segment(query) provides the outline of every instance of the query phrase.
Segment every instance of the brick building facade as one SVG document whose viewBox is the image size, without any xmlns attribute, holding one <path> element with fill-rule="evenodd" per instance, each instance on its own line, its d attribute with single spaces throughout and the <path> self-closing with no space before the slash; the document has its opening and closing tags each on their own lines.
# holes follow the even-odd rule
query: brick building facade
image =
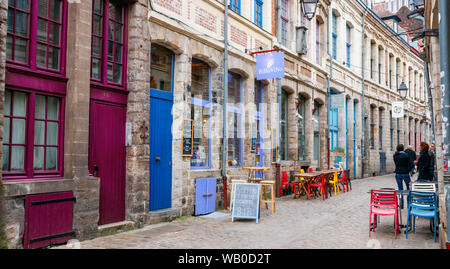
<svg viewBox="0 0 450 269">
<path fill-rule="evenodd" d="M 230 6 L 228 22 L 228 132 L 226 153 L 227 183 L 222 180 L 222 150 L 224 87 L 224 1 L 135 0 L 51 1 L 52 5 L 62 4 L 61 19 L 57 24 L 66 29 L 60 32 L 60 63 L 57 76 L 40 68 L 30 69 L 40 57 L 33 53 L 19 64 L 9 52 L 10 40 L 20 40 L 24 37 L 7 18 L 8 9 L 32 17 L 29 37 L 31 48 L 18 56 L 23 56 L 39 45 L 46 44 L 47 50 L 56 46 L 47 34 L 46 42 L 41 41 L 37 25 L 42 16 L 36 13 L 43 1 L 29 0 L 33 7 L 29 13 L 15 1 L 2 0 L 0 44 L 2 75 L 7 79 L 0 84 L 1 108 L 23 98 L 36 106 L 35 96 L 59 97 L 60 118 L 40 120 L 36 111 L 27 116 L 13 114 L 15 109 L 3 112 L 0 134 L 5 132 L 5 121 L 22 120 L 32 129 L 24 131 L 30 136 L 37 137 L 32 122 L 59 123 L 58 144 L 38 143 L 36 138 L 25 143 L 9 142 L 3 134 L 3 149 L 8 151 L 8 159 L 3 151 L 3 180 L 7 205 L 6 229 L 11 248 L 30 247 L 29 242 L 55 243 L 54 238 L 68 233 L 78 239 L 92 238 L 116 230 L 169 220 L 184 215 L 194 215 L 196 204 L 196 179 L 215 178 L 216 208 L 224 208 L 225 186 L 229 186 L 230 180 L 249 176 L 241 167 L 258 165 L 270 168 L 266 178 L 279 180 L 276 155 L 280 155 L 279 170 L 290 173 L 303 168 L 325 169 L 340 159 L 352 178 L 389 173 L 393 170 L 392 156 L 397 142 L 416 145 L 425 138 L 429 129 L 425 94 L 407 99 L 405 117 L 394 124 L 390 120 L 391 101 L 401 99 L 386 74 L 393 70 L 390 59 L 396 59 L 398 77 L 422 90 L 423 65 L 406 42 L 392 37 L 392 31 L 359 1 L 319 1 L 316 17 L 309 21 L 301 17 L 299 1 L 283 1 L 283 44 L 279 43 L 277 1 L 236 1 Z M 35 208 L 26 202 L 33 197 L 62 192 L 73 194 L 76 202 L 58 199 L 38 201 L 52 212 L 51 204 L 60 202 L 73 204 L 73 219 L 61 221 L 62 226 L 73 223 L 69 232 L 38 233 L 48 224 L 31 214 Z M 280 48 L 285 54 L 285 76 L 281 81 L 282 93 L 283 125 L 279 131 L 277 84 L 275 79 L 256 81 L 256 59 L 247 52 L 262 49 Z M 329 115 L 336 122 L 327 123 L 328 86 L 334 94 L 344 93 L 346 104 Z M 56 150 L 57 167 L 38 169 L 40 147 Z M 296 28 L 299 24 L 307 26 L 307 54 L 301 55 L 296 50 Z M 383 54 L 373 62 L 384 77 L 370 76 L 370 51 L 380 47 Z M 189 121 L 192 125 L 193 146 L 190 154 L 184 154 L 183 140 Z M 23 168 L 16 165 L 18 157 L 10 157 L 13 150 L 17 154 L 17 147 L 25 148 Z M 327 127 L 332 128 L 333 148 L 328 159 L 327 140 Z M 362 87 L 365 91 L 364 104 L 365 115 L 369 116 L 366 125 L 362 125 Z M 364 44 L 361 40 L 363 12 L 367 12 Z M 362 43 L 365 49 L 365 83 L 362 82 Z M 21 78 L 37 77 L 34 85 L 22 85 Z M 362 159 L 361 142 L 366 142 L 366 158 Z M 45 83 L 55 84 L 56 89 L 48 92 Z M 281 145 L 273 144 L 280 133 L 283 137 Z M 351 29 L 351 41 L 346 42 L 346 29 Z M 9 138 L 18 134 L 8 125 Z M 417 77 L 408 77 L 408 69 L 417 72 Z M 336 47 L 326 41 L 336 36 Z M 337 55 L 332 60 L 328 51 L 335 51 Z M 336 27 L 332 27 L 331 11 L 334 15 Z M 46 69 L 53 62 L 46 56 Z M 351 45 L 351 58 L 345 51 Z M 25 220 L 35 221 L 32 228 Z M 57 22 L 51 18 L 47 22 L 52 25 Z M 330 58 L 334 65 L 330 74 Z M 38 230 L 37 235 L 30 234 L 33 229 Z M 362 139 L 362 127 L 367 135 Z M 49 7 L 48 16 L 54 15 Z"/>
</svg>

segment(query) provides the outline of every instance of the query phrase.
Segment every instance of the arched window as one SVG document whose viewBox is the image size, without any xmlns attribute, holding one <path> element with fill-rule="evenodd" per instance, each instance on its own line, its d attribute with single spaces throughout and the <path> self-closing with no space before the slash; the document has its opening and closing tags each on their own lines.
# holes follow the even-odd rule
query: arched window
<svg viewBox="0 0 450 269">
<path fill-rule="evenodd" d="M 305 139 L 306 127 L 305 122 L 306 124 L 306 104 L 307 100 L 304 96 L 300 95 L 299 94 L 298 103 L 298 115 L 297 113 L 298 121 L 298 160 L 306 160 Z"/>
<path fill-rule="evenodd" d="M 210 71 L 210 67 L 204 62 L 195 58 L 192 59 L 191 72 L 191 118 L 193 121 L 193 154 L 191 158 L 191 168 L 210 168 L 211 151 L 210 148 L 211 144 L 210 135 L 211 125 L 210 120 L 212 107 L 211 102 Z"/>
<path fill-rule="evenodd" d="M 282 92 L 281 105 L 281 128 L 280 133 L 281 137 L 280 148 L 280 156 L 281 160 L 288 160 L 288 114 L 288 94 L 283 88 Z"/>
<path fill-rule="evenodd" d="M 316 101 L 314 101 L 313 118 L 314 139 L 314 159 L 315 161 L 319 161 L 320 157 L 320 110 L 321 104 L 320 104 Z"/>
<path fill-rule="evenodd" d="M 174 53 L 168 49 L 157 44 L 152 44 L 151 53 L 151 67 L 150 88 L 153 89 L 168 92 L 172 92 L 173 84 L 173 75 L 174 57 Z"/>
<path fill-rule="evenodd" d="M 227 133 L 228 143 L 228 165 L 231 167 L 240 167 L 242 163 L 243 156 L 242 155 L 243 150 L 242 133 L 242 119 L 243 121 L 242 112 L 242 98 L 243 100 L 242 91 L 242 77 L 235 73 L 229 72 L 228 79 L 229 82 L 228 87 L 228 99 L 227 114 L 228 124 L 227 128 L 228 134 Z"/>
</svg>

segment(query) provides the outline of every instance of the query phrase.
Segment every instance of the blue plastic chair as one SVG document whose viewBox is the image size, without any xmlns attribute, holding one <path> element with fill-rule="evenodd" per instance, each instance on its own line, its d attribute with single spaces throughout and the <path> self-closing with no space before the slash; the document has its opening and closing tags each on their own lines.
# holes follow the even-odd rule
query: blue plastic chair
<svg viewBox="0 0 450 269">
<path fill-rule="evenodd" d="M 436 242 L 436 233 L 437 219 L 437 215 L 439 211 L 437 204 L 437 198 L 435 193 L 415 191 L 411 191 L 408 198 L 408 215 L 406 231 L 406 238 L 407 240 L 408 233 L 410 216 L 414 216 L 413 221 L 413 231 L 415 234 L 415 217 L 428 218 L 434 218 L 434 242 Z"/>
</svg>

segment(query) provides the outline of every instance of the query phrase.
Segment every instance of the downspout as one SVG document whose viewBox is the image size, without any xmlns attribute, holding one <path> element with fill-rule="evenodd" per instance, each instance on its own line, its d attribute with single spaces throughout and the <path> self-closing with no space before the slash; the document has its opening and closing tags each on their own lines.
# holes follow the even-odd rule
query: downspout
<svg viewBox="0 0 450 269">
<path fill-rule="evenodd" d="M 361 126 L 362 124 L 361 150 L 361 175 L 362 179 L 364 177 L 364 173 L 365 149 L 365 102 L 364 104 L 365 98 L 365 20 L 367 12 L 367 7 L 368 6 L 364 5 L 365 9 L 363 14 L 362 25 L 362 94 L 361 111 L 362 121 Z"/>
<path fill-rule="evenodd" d="M 450 12 L 450 3 L 447 1 L 439 0 L 439 7 L 440 20 L 439 31 L 440 53 L 441 82 L 442 100 L 442 123 L 443 145 L 443 154 L 444 158 L 450 158 L 450 124 L 449 120 L 450 116 L 450 83 L 449 56 L 450 34 L 449 36 L 448 31 L 450 24 L 449 20 Z M 445 173 L 445 177 L 449 175 L 448 173 Z"/>
<path fill-rule="evenodd" d="M 430 112 L 431 121 L 432 137 L 432 144 L 436 145 L 435 130 L 434 115 L 433 108 L 432 91 L 432 87 L 434 90 L 434 86 L 432 83 L 430 86 L 430 77 L 428 64 L 424 58 L 424 65 L 425 81 L 427 90 L 428 98 L 428 104 Z M 434 162 L 434 169 L 435 177 L 437 180 L 437 164 L 438 163 Z M 424 47 L 426 47 L 426 38 L 424 38 Z"/>
<path fill-rule="evenodd" d="M 228 91 L 228 6 L 225 1 L 224 6 L 225 11 L 224 12 L 224 73 L 223 86 L 224 90 L 223 107 L 223 128 L 222 151 L 222 177 L 224 197 L 224 209 L 227 210 L 227 182 L 226 167 L 227 163 L 226 162 L 227 158 L 226 154 L 227 144 L 227 113 Z"/>
<path fill-rule="evenodd" d="M 282 107 L 281 109 L 282 95 L 282 91 L 281 78 L 277 78 L 277 91 L 278 113 L 278 122 L 277 141 L 277 145 L 278 149 L 276 149 L 277 154 L 276 163 L 276 177 L 277 183 L 276 185 L 280 188 L 281 188 L 280 183 L 281 174 L 280 167 L 281 155 L 280 157 L 281 139 L 281 115 Z M 280 43 L 281 37 L 281 0 L 277 0 L 277 38 L 279 43 Z M 275 192 L 279 193 L 278 188 Z"/>
<path fill-rule="evenodd" d="M 330 139 L 329 120 L 330 100 L 330 87 L 332 75 L 333 59 L 333 57 L 330 52 L 330 21 L 331 11 L 331 7 L 329 4 L 328 9 L 327 24 L 327 51 L 328 55 L 330 58 L 330 74 L 328 75 L 327 86 L 327 137 L 327 168 L 330 169 Z"/>
<path fill-rule="evenodd" d="M 441 102 L 442 100 L 442 132 L 443 158 L 448 160 L 450 156 L 450 124 L 449 120 L 450 116 L 450 98 L 449 55 L 450 36 L 448 33 L 450 22 L 450 3 L 447 1 L 439 0 L 438 3 L 439 16 L 440 20 L 439 27 L 440 66 L 441 89 L 442 95 Z M 438 186 L 440 186 L 439 194 L 441 202 L 441 207 L 445 207 L 445 209 L 441 210 L 441 218 L 444 226 L 440 229 L 443 233 L 446 227 L 446 242 L 443 242 L 445 235 L 440 240 L 442 244 L 446 244 L 448 249 L 450 245 L 450 229 L 448 225 L 450 221 L 450 182 L 448 181 L 450 173 L 443 170 L 443 178 L 438 178 Z M 443 168 L 443 161 L 438 166 Z M 443 216 L 445 211 L 447 216 Z"/>
</svg>

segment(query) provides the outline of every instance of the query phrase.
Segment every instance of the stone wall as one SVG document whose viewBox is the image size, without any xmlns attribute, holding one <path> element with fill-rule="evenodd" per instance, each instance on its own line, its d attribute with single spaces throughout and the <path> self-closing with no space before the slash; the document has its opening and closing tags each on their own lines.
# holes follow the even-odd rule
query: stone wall
<svg viewBox="0 0 450 269">
<path fill-rule="evenodd" d="M 131 145 L 127 147 L 127 167 L 126 190 L 126 219 L 135 222 L 138 227 L 141 227 L 145 221 L 144 215 L 148 211 L 149 189 L 149 105 L 150 98 L 148 89 L 150 88 L 150 36 L 147 18 L 148 8 L 148 1 L 142 0 L 129 7 L 128 42 L 128 62 L 127 66 L 128 70 L 127 85 L 128 92 L 127 121 L 131 126 Z"/>
<path fill-rule="evenodd" d="M 0 118 L 0 140 L 3 141 L 3 121 L 4 123 L 3 114 L 4 103 L 5 81 L 6 55 L 6 45 L 7 23 L 7 6 L 8 1 L 4 0 L 0 0 L 0 109 L 1 113 Z M 4 241 L 6 237 L 4 233 L 5 224 L 6 208 L 3 193 L 3 186 L 1 182 L 1 177 L 2 167 L 0 167 L 0 248 L 6 248 L 8 244 Z M 0 159 L 2 159 L 2 148 L 0 148 Z"/>
</svg>

